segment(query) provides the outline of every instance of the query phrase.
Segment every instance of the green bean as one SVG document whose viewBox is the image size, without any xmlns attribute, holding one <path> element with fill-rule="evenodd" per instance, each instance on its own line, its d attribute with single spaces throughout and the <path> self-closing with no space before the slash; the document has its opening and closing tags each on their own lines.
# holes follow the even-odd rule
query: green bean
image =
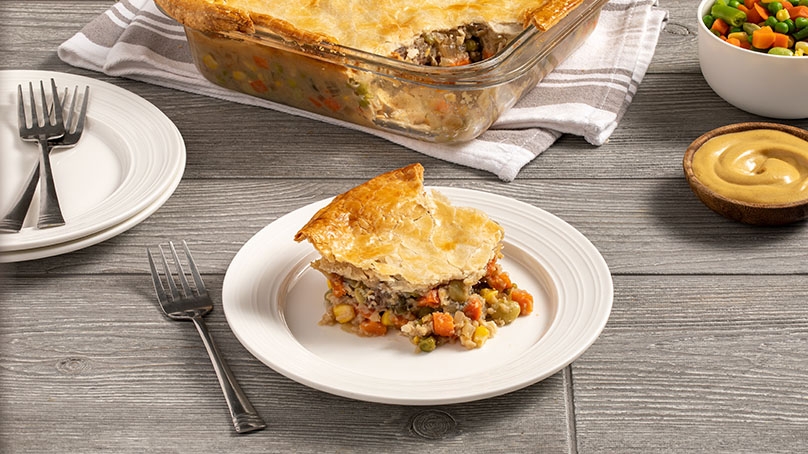
<svg viewBox="0 0 808 454">
<path fill-rule="evenodd" d="M 723 20 L 731 26 L 740 26 L 745 22 L 747 17 L 744 12 L 736 8 L 726 5 L 722 5 L 717 3 L 712 6 L 710 13 L 714 18 L 719 18 Z"/>
<path fill-rule="evenodd" d="M 800 41 L 804 39 L 808 38 L 808 27 L 806 27 L 791 35 L 794 37 L 795 41 Z"/>
</svg>

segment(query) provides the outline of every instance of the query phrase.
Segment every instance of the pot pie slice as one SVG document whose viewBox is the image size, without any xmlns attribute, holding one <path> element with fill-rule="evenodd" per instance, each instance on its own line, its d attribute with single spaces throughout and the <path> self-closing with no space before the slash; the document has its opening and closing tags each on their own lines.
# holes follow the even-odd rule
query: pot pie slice
<svg viewBox="0 0 808 454">
<path fill-rule="evenodd" d="M 447 198 L 435 190 L 426 190 L 423 185 L 423 167 L 417 163 L 378 176 L 336 197 L 309 220 L 295 235 L 295 241 L 308 240 L 322 256 L 311 264 L 326 277 L 329 286 L 325 296 L 325 313 L 320 324 L 339 325 L 361 336 L 381 336 L 394 329 L 411 339 L 419 351 L 428 352 L 447 342 L 458 342 L 468 349 L 480 348 L 501 327 L 533 311 L 533 296 L 512 283 L 499 264 L 504 233 L 502 227 L 478 209 L 453 206 Z"/>
<path fill-rule="evenodd" d="M 583 0 L 495 0 L 489 1 L 443 0 L 312 0 L 303 2 L 298 0 L 155 0 L 158 6 L 184 25 L 203 32 L 225 32 L 236 31 L 252 34 L 258 29 L 266 29 L 292 42 L 311 44 L 326 42 L 424 65 L 443 66 L 457 66 L 481 60 L 495 54 L 522 30 L 532 25 L 545 32 L 583 2 Z"/>
</svg>

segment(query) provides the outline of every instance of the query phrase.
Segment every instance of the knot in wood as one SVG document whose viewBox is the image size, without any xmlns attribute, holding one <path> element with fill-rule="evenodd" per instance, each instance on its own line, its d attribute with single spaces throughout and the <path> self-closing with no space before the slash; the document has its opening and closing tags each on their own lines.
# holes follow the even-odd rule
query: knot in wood
<svg viewBox="0 0 808 454">
<path fill-rule="evenodd" d="M 58 361 L 55 368 L 61 373 L 65 375 L 77 375 L 90 368 L 90 364 L 88 359 L 77 357 L 68 357 Z"/>
<path fill-rule="evenodd" d="M 456 432 L 457 428 L 457 424 L 454 418 L 449 414 L 443 411 L 437 410 L 425 410 L 413 416 L 411 420 L 411 430 L 419 436 L 428 439 L 439 439 Z"/>
</svg>

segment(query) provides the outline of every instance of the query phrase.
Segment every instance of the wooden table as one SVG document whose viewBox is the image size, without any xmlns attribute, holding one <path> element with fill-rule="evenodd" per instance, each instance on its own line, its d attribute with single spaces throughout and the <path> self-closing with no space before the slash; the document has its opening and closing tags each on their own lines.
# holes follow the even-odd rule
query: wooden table
<svg viewBox="0 0 808 454">
<path fill-rule="evenodd" d="M 4 0 L 0 6 L 0 69 L 42 69 L 82 74 L 115 84 L 150 100 L 176 123 L 187 144 L 188 161 L 183 180 L 165 205 L 138 226 L 104 243 L 64 255 L 5 266 L 0 287 L 0 449 L 3 453 L 172 452 L 638 452 L 808 452 L 808 234 L 804 223 L 774 228 L 757 228 L 735 223 L 712 213 L 693 196 L 683 177 L 681 161 L 686 145 L 705 131 L 725 124 L 761 119 L 728 106 L 705 83 L 697 65 L 695 0 L 660 0 L 670 15 L 649 70 L 627 114 L 607 144 L 594 148 L 579 137 L 565 136 L 526 167 L 514 182 L 504 184 L 493 175 L 430 158 L 370 135 L 254 107 L 248 107 L 74 68 L 58 60 L 54 49 L 114 2 L 110 0 Z M 257 231 L 289 211 L 348 189 L 375 174 L 418 161 L 427 168 L 427 183 L 472 188 L 508 196 L 548 210 L 582 231 L 602 253 L 614 277 L 614 308 L 604 332 L 583 356 L 547 380 L 509 394 L 471 403 L 426 407 L 373 404 L 330 395 L 296 383 L 258 362 L 235 338 L 224 318 L 219 297 L 225 270 L 240 247 Z M 218 307 L 206 320 L 247 394 L 270 427 L 242 437 L 234 433 L 209 360 L 192 325 L 169 322 L 157 312 L 144 250 L 150 245 L 188 238 Z M 808 128 L 808 120 L 781 122 Z"/>
</svg>

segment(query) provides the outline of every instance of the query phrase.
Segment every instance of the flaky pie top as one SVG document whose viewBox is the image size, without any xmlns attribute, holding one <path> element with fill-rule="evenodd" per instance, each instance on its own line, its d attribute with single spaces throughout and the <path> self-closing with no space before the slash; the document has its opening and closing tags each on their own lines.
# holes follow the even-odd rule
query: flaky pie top
<svg viewBox="0 0 808 454">
<path fill-rule="evenodd" d="M 295 39 L 302 43 L 329 42 L 385 56 L 400 47 L 409 45 L 415 37 L 424 32 L 445 30 L 472 23 L 485 23 L 495 29 L 523 28 L 533 24 L 542 31 L 551 27 L 580 4 L 583 0 L 503 0 L 481 1 L 457 0 L 194 0 L 154 0 L 162 9 L 181 23 L 198 30 L 216 32 L 237 31 L 252 33 L 258 27 L 265 27 L 281 35 Z"/>
<path fill-rule="evenodd" d="M 295 236 L 296 241 L 309 240 L 322 256 L 313 266 L 321 271 L 333 273 L 364 282 L 382 282 L 397 291 L 420 292 L 451 280 L 462 280 L 475 284 L 485 273 L 486 264 L 499 253 L 503 232 L 502 228 L 482 211 L 474 208 L 453 206 L 446 197 L 436 191 L 427 191 L 423 186 L 423 167 L 417 163 L 378 176 L 334 198 L 332 202 L 317 212 Z"/>
</svg>

